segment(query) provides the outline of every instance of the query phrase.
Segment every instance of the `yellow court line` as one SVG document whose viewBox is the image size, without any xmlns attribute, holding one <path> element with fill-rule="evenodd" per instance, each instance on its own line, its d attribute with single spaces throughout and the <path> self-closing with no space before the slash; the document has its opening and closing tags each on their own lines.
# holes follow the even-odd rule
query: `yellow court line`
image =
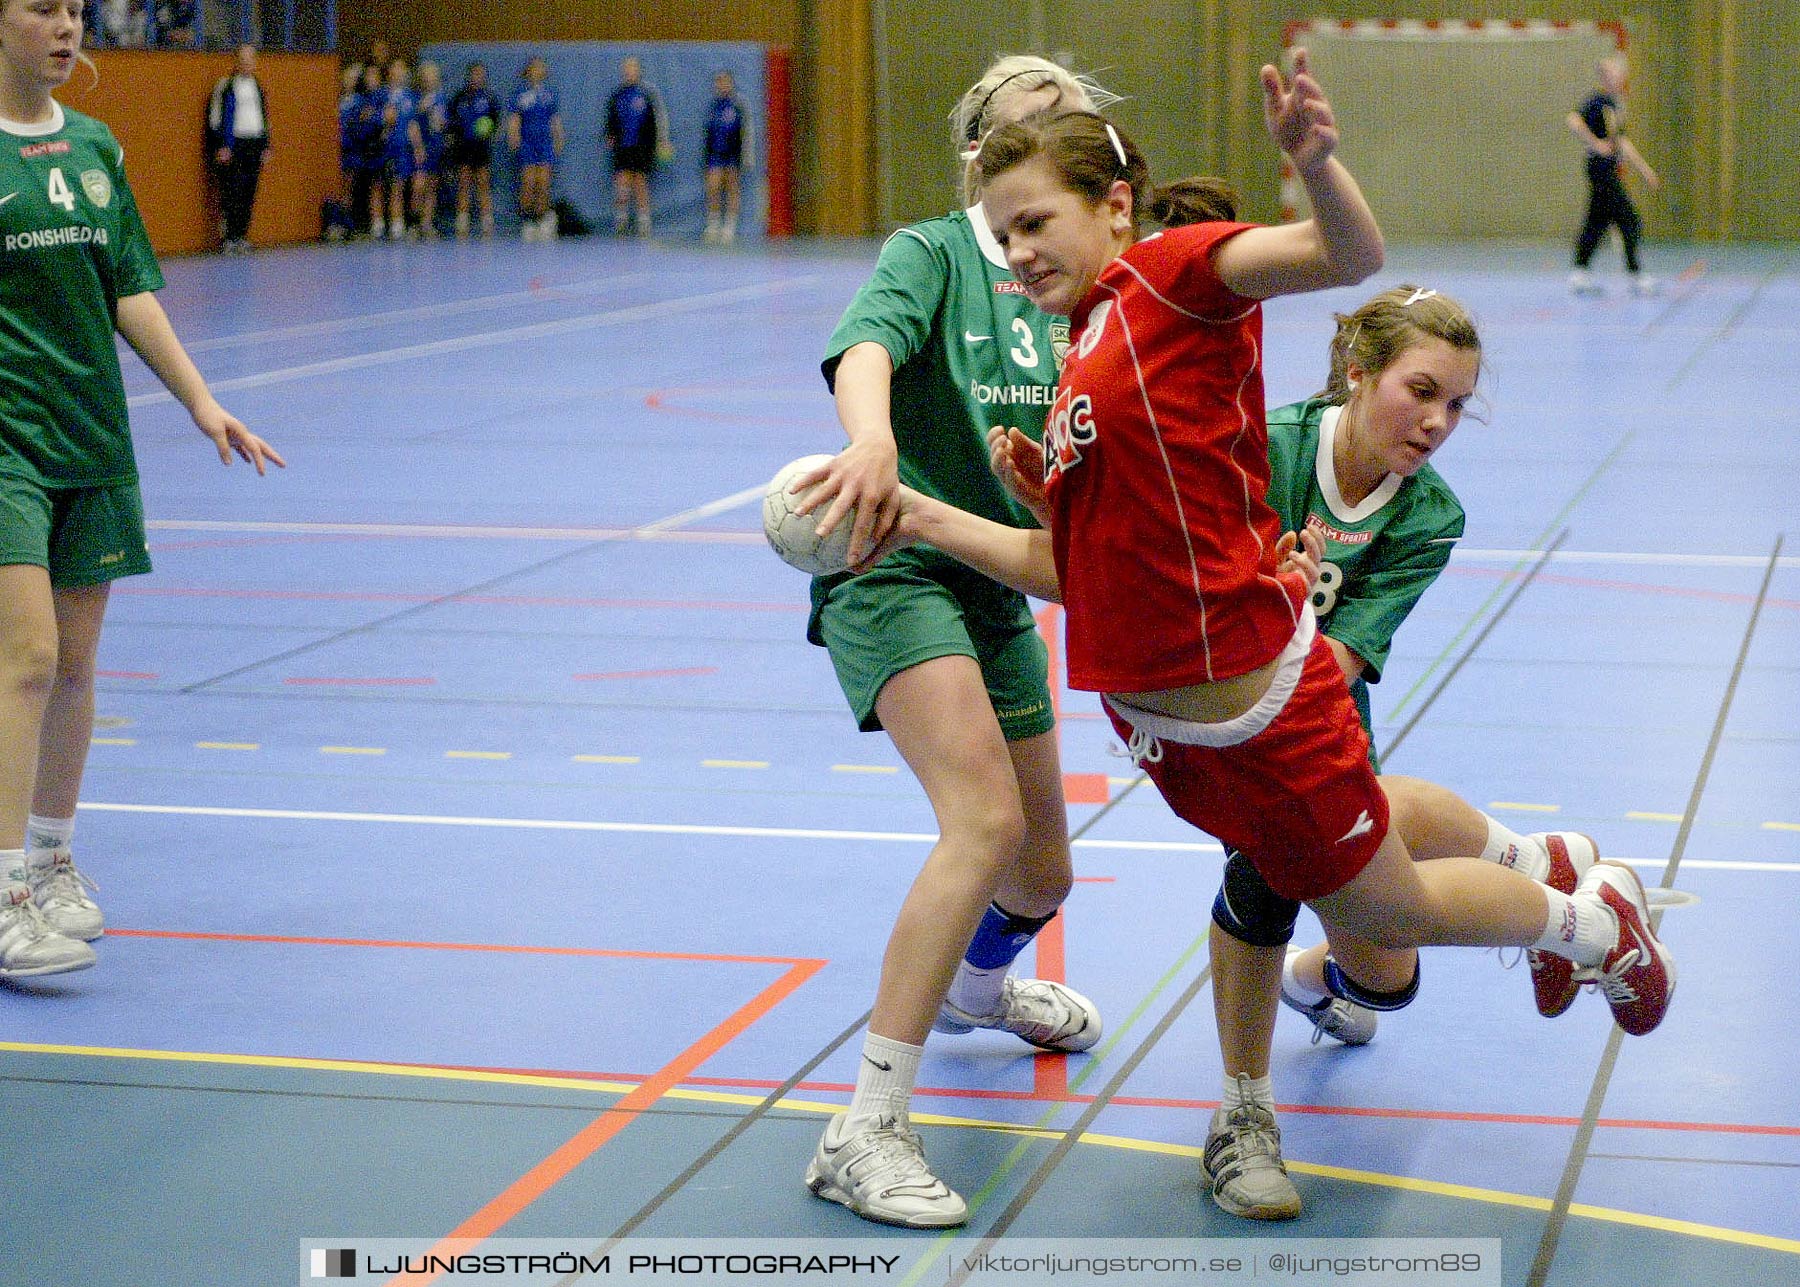
<svg viewBox="0 0 1800 1287">
<path fill-rule="evenodd" d="M 625 1095 L 637 1085 L 548 1076 L 289 1057 L 80 1046 L 0 1041 L 0 1051 L 353 1073 L 533 1086 Z M 1288 1169 L 1319 1177 L 1431 1195 L 1543 1211 L 1552 1209 L 1551 1199 L 1479 1187 L 1289 1160 Z M 1800 1239 L 1791 1239 L 1629 1211 L 1576 1203 L 1567 1208 L 1573 1216 L 1800 1255 Z M 1197 1160 L 1205 1151 L 1200 1147 L 1095 1133 L 1082 1133 L 1079 1143 Z M 1063 1132 L 966 1117 L 915 1113 L 910 1118 L 920 1124 L 999 1130 L 1008 1134 L 1058 1140 Z M 665 1097 L 689 1101 L 751 1106 L 764 1102 L 760 1095 L 674 1088 Z M 774 1107 L 829 1114 L 845 1112 L 845 1105 L 782 1098 Z"/>
<path fill-rule="evenodd" d="M 248 742 L 198 741 L 193 744 L 197 749 L 208 749 L 242 751 L 252 751 L 260 749 L 260 743 Z"/>
<path fill-rule="evenodd" d="M 771 762 L 752 760 L 707 759 L 703 759 L 701 763 L 702 767 L 726 769 L 768 769 Z"/>
<path fill-rule="evenodd" d="M 572 762 L 583 763 L 635 764 L 640 762 L 641 757 L 634 755 L 596 755 L 578 754 L 571 757 Z"/>
<path fill-rule="evenodd" d="M 830 767 L 833 772 L 848 773 L 877 774 L 897 774 L 900 770 L 895 766 L 843 764 L 835 764 Z"/>
<path fill-rule="evenodd" d="M 1678 823 L 1684 821 L 1684 815 L 1668 813 L 1643 811 L 1627 811 L 1626 816 L 1627 820 Z"/>
<path fill-rule="evenodd" d="M 387 753 L 386 748 L 328 745 L 319 748 L 321 754 L 335 754 L 381 756 Z"/>
<path fill-rule="evenodd" d="M 133 746 L 137 744 L 137 739 L 130 738 L 94 737 L 90 739 L 92 745 L 119 746 Z"/>
<path fill-rule="evenodd" d="M 1498 810 L 1544 813 L 1555 813 L 1560 811 L 1561 805 L 1523 802 L 1493 801 L 1488 804 L 1488 808 Z"/>
<path fill-rule="evenodd" d="M 507 752 L 456 750 L 449 750 L 444 753 L 445 758 L 481 760 L 509 760 L 514 753 Z"/>
<path fill-rule="evenodd" d="M 1800 832 L 1800 823 L 1796 823 L 1777 821 L 1766 821 L 1760 825 L 1764 829 Z"/>
</svg>

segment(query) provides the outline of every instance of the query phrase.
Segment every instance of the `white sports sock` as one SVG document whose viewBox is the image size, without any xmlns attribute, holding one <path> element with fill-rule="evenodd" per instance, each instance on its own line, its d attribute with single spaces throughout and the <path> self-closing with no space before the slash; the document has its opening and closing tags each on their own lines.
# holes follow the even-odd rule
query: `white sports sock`
<svg viewBox="0 0 1800 1287">
<path fill-rule="evenodd" d="M 1619 932 L 1618 918 L 1611 909 L 1594 894 L 1566 895 L 1545 886 L 1543 891 L 1549 904 L 1545 930 L 1539 940 L 1528 946 L 1564 957 L 1584 966 L 1599 965 L 1617 944 Z"/>
<path fill-rule="evenodd" d="M 0 850 L 0 889 L 12 885 L 27 885 L 27 868 L 26 853 L 24 849 Z"/>
<path fill-rule="evenodd" d="M 28 816 L 25 847 L 28 851 L 51 850 L 70 847 L 75 826 L 75 817 L 65 819 L 47 818 L 32 814 Z"/>
<path fill-rule="evenodd" d="M 1252 1102 L 1272 1110 L 1274 1103 L 1271 1076 L 1267 1075 L 1259 1078 L 1252 1078 L 1245 1075 L 1226 1074 L 1224 1078 L 1221 1107 L 1227 1113 L 1246 1102 Z"/>
<path fill-rule="evenodd" d="M 1282 988 L 1291 997 L 1313 1005 L 1325 1000 L 1329 994 L 1312 988 L 1298 979 L 1294 971 L 1294 964 L 1299 955 L 1291 955 L 1284 961 L 1282 975 Z"/>
<path fill-rule="evenodd" d="M 854 1124 L 861 1125 L 878 1118 L 897 1117 L 903 1121 L 907 1118 L 923 1047 L 895 1041 L 870 1032 L 865 1035 L 856 1084 L 849 1110 L 843 1115 L 840 1138 L 852 1130 Z"/>
<path fill-rule="evenodd" d="M 947 1002 L 965 1013 L 975 1015 L 991 1015 L 1000 1010 L 1004 982 L 1011 965 L 982 968 L 974 966 L 965 959 L 960 963 L 947 996 Z"/>
<path fill-rule="evenodd" d="M 1483 814 L 1488 826 L 1487 842 L 1480 856 L 1485 860 L 1516 870 L 1534 880 L 1542 882 L 1549 873 L 1550 862 L 1547 850 L 1541 842 L 1514 832 L 1493 817 Z"/>
</svg>

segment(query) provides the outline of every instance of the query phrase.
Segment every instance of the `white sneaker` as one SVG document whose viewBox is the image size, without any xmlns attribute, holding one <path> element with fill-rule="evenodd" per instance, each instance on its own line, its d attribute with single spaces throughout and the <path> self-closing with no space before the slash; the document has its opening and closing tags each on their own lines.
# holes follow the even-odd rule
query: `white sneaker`
<svg viewBox="0 0 1800 1287">
<path fill-rule="evenodd" d="M 557 240 L 559 233 L 558 215 L 553 211 L 543 215 L 538 222 L 539 238 L 546 241 Z"/>
<path fill-rule="evenodd" d="M 535 241 L 540 239 L 538 221 L 527 218 L 521 221 L 520 228 L 520 240 L 525 241 Z"/>
<path fill-rule="evenodd" d="M 1212 1119 L 1200 1167 L 1216 1204 L 1231 1215 L 1260 1220 L 1286 1220 L 1300 1215 L 1301 1198 L 1286 1171 L 1280 1148 L 1280 1132 L 1271 1109 L 1248 1100 L 1229 1112 L 1221 1104 Z M 1240 1075 L 1240 1084 L 1249 1079 Z"/>
<path fill-rule="evenodd" d="M 1662 288 L 1660 280 L 1650 274 L 1639 274 L 1631 277 L 1630 288 L 1632 294 L 1641 297 L 1647 297 L 1659 295 Z"/>
<path fill-rule="evenodd" d="M 1363 1045 L 1371 1041 L 1378 1028 L 1378 1013 L 1340 998 L 1329 996 L 1315 1003 L 1292 994 L 1286 986 L 1285 970 L 1280 994 L 1282 1003 L 1307 1017 L 1314 1024 L 1313 1044 L 1318 1044 L 1323 1036 L 1330 1036 L 1347 1045 Z M 1305 949 L 1290 944 L 1286 959 L 1290 962 Z"/>
<path fill-rule="evenodd" d="M 733 243 L 735 239 L 736 228 L 734 224 L 726 223 L 721 225 L 719 233 L 719 244 L 728 245 Z"/>
<path fill-rule="evenodd" d="M 1093 1002 L 1058 982 L 1007 977 L 1003 981 L 1000 1009 L 991 1015 L 973 1015 L 946 1001 L 932 1027 L 937 1032 L 960 1035 L 976 1028 L 997 1029 L 1011 1033 L 1044 1050 L 1071 1053 L 1085 1051 L 1097 1043 L 1102 1035 L 1102 1020 Z"/>
<path fill-rule="evenodd" d="M 97 959 L 92 949 L 85 943 L 59 933 L 51 927 L 31 897 L 29 887 L 22 884 L 0 886 L 0 978 L 32 977 L 74 971 L 94 966 Z"/>
<path fill-rule="evenodd" d="M 1569 293 L 1579 296 L 1599 295 L 1603 293 L 1602 287 L 1587 270 L 1577 269 L 1570 273 L 1568 280 Z"/>
<path fill-rule="evenodd" d="M 840 1203 L 867 1220 L 913 1228 L 941 1228 L 962 1225 L 968 1217 L 964 1200 L 932 1173 L 925 1160 L 919 1135 L 897 1117 L 880 1117 L 874 1125 L 833 1143 L 833 1137 L 845 1120 L 841 1115 L 828 1124 L 805 1174 L 806 1187 L 816 1196 Z"/>
<path fill-rule="evenodd" d="M 104 920 L 101 910 L 87 895 L 86 890 L 98 890 L 99 886 L 73 863 L 71 850 L 65 847 L 33 854 L 28 858 L 27 879 L 33 901 L 55 931 L 70 938 L 90 942 L 103 935 Z"/>
</svg>

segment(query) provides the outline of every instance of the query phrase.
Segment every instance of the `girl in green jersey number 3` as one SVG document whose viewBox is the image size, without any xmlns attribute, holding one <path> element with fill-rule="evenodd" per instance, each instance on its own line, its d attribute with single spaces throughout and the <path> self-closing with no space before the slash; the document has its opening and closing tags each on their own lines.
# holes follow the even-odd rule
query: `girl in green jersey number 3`
<svg viewBox="0 0 1800 1287">
<path fill-rule="evenodd" d="M 82 0 L 0 0 L 0 979 L 55 974 L 91 966 L 104 921 L 70 852 L 78 790 L 92 730 L 94 662 L 111 580 L 150 570 L 123 384 L 113 337 L 116 328 L 187 410 L 227 464 L 234 452 L 262 472 L 281 457 L 219 405 L 181 346 L 153 293 L 164 284 L 123 171 L 121 147 L 103 124 L 62 107 L 52 96 L 82 60 Z"/>
<path fill-rule="evenodd" d="M 1072 885 L 1072 870 L 1045 651 L 1025 597 L 921 547 L 900 552 L 863 576 L 815 580 L 809 639 L 825 646 L 862 729 L 885 729 L 929 796 L 941 832 L 890 933 L 850 1109 L 829 1124 L 805 1175 L 809 1190 L 873 1220 L 914 1227 L 952 1226 L 967 1218 L 964 1201 L 928 1169 L 908 1111 L 926 1033 L 1000 1028 L 1048 1051 L 1085 1051 L 1101 1037 L 1100 1017 L 1089 1001 L 1055 981 L 1010 978 L 1012 960 L 1057 911 Z M 824 366 L 849 443 L 825 473 L 814 514 L 833 525 L 854 505 L 853 560 L 887 535 L 900 482 L 1015 527 L 1035 525 L 1006 495 L 988 465 L 985 434 L 998 425 L 1041 436 L 1067 337 L 1066 322 L 1048 317 L 1025 299 L 977 208 L 926 221 L 897 231 L 831 337 Z M 1114 98 L 1044 59 L 1016 55 L 996 62 L 960 100 L 952 125 L 966 160 L 993 125 L 1039 111 L 1100 107 Z"/>
</svg>

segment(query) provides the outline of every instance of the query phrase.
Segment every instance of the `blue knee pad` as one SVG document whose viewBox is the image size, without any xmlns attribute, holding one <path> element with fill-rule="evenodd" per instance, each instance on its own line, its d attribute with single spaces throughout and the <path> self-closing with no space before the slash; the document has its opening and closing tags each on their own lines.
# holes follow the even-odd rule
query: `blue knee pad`
<svg viewBox="0 0 1800 1287">
<path fill-rule="evenodd" d="M 1228 849 L 1221 886 L 1212 909 L 1213 920 L 1224 932 L 1251 946 L 1277 947 L 1286 945 L 1292 938 L 1300 906 L 1297 901 L 1286 899 L 1273 892 L 1248 858 L 1234 849 Z"/>
<path fill-rule="evenodd" d="M 1403 1009 L 1416 998 L 1420 985 L 1420 967 L 1417 957 L 1411 981 L 1406 987 L 1394 992 L 1380 992 L 1362 986 L 1351 980 L 1334 958 L 1328 954 L 1324 963 L 1324 980 L 1328 991 L 1334 996 L 1370 1010 L 1385 1012 Z"/>
</svg>

